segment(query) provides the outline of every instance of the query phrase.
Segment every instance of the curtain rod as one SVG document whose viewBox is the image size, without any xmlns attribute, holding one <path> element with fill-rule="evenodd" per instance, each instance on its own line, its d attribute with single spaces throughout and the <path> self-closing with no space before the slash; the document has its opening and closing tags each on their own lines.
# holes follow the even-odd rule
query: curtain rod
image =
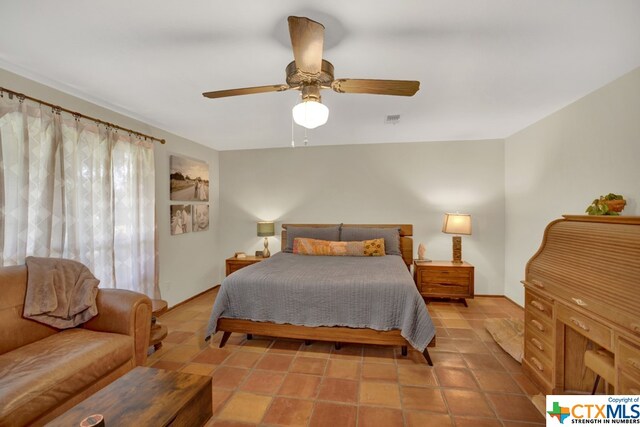
<svg viewBox="0 0 640 427">
<path fill-rule="evenodd" d="M 22 100 L 27 99 L 38 103 L 45 106 L 51 107 L 54 112 L 58 113 L 61 111 L 72 114 L 75 117 L 81 117 L 100 124 L 128 132 L 144 138 L 160 142 L 161 144 L 165 144 L 165 139 L 158 138 L 111 123 L 76 112 L 64 108 L 17 92 L 1 87 L 0 88 L 0 94 L 5 92 L 11 95 L 15 95 L 18 99 Z"/>
</svg>

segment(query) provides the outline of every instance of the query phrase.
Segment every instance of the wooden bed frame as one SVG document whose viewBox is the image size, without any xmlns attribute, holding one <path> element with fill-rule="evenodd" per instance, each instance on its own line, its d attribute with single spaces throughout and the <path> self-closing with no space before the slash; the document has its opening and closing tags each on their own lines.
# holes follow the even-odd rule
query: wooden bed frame
<svg viewBox="0 0 640 427">
<path fill-rule="evenodd" d="M 411 345 L 401 335 L 400 330 L 381 331 L 365 328 L 333 327 L 311 327 L 287 324 L 278 324 L 270 322 L 260 322 L 241 319 L 218 318 L 217 331 L 224 331 L 219 347 L 224 347 L 232 332 L 247 334 L 247 338 L 251 339 L 254 334 L 280 338 L 303 339 L 308 345 L 311 340 L 328 341 L 335 342 L 336 349 L 340 348 L 341 343 L 353 343 L 397 346 L 401 346 L 403 356 L 407 356 L 407 347 Z M 409 224 L 343 224 L 342 228 L 357 227 L 388 228 L 400 228 L 400 250 L 404 261 L 409 269 L 413 261 L 413 226 Z M 281 244 L 283 250 L 286 245 L 286 231 L 289 225 L 319 228 L 335 226 L 340 224 L 283 224 Z M 428 364 L 434 366 L 426 347 L 423 354 Z M 435 346 L 436 338 L 434 337 L 427 347 Z"/>
</svg>

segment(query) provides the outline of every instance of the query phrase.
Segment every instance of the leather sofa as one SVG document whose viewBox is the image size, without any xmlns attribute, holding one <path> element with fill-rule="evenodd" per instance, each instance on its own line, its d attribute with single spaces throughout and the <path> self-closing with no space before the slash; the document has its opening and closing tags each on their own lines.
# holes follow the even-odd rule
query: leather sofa
<svg viewBox="0 0 640 427">
<path fill-rule="evenodd" d="M 27 267 L 19 266 L 0 268 L 0 426 L 42 425 L 56 417 L 138 365 L 145 364 L 149 342 L 152 309 L 150 299 L 144 295 L 126 290 L 100 289 L 97 296 L 98 315 L 77 328 L 60 330 L 22 317 L 27 281 Z"/>
</svg>

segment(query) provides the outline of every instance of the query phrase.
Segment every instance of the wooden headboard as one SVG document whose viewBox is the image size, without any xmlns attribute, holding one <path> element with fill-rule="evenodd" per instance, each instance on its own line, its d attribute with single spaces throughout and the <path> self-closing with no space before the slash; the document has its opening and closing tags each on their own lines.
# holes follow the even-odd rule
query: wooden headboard
<svg viewBox="0 0 640 427">
<path fill-rule="evenodd" d="M 413 262 L 413 241 L 412 237 L 413 233 L 413 224 L 342 224 L 342 228 L 357 227 L 382 228 L 400 228 L 400 249 L 403 260 L 409 268 Z M 281 243 L 281 250 L 284 250 L 287 241 L 286 236 L 286 231 L 288 226 L 310 227 L 314 228 L 331 227 L 337 226 L 341 224 L 282 224 Z"/>
</svg>

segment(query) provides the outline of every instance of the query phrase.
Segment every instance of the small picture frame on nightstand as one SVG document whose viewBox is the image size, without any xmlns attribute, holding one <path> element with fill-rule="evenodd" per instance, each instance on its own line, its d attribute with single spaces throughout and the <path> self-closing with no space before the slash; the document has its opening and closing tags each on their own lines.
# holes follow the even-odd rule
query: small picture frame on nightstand
<svg viewBox="0 0 640 427">
<path fill-rule="evenodd" d="M 263 251 L 255 251 L 255 256 L 258 257 L 262 257 L 263 255 Z"/>
</svg>

